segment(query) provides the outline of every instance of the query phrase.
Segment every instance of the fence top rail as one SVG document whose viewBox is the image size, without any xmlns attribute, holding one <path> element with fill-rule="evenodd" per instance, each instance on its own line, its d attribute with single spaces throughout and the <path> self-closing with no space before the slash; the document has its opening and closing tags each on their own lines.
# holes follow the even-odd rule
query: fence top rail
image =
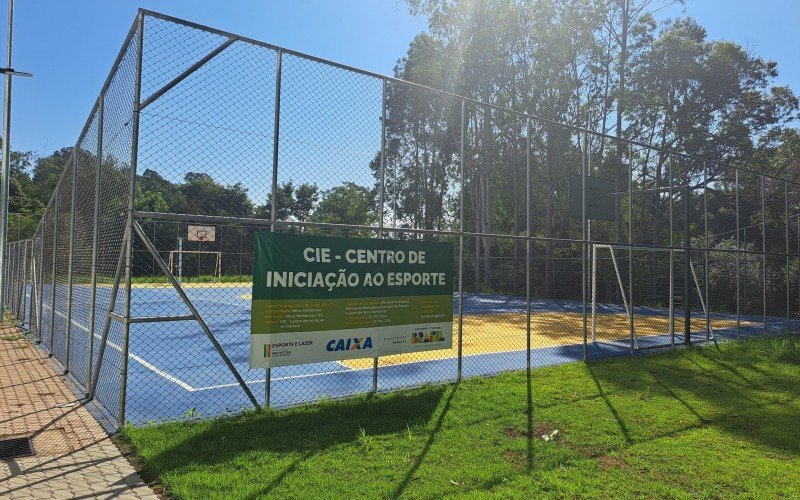
<svg viewBox="0 0 800 500">
<path fill-rule="evenodd" d="M 580 239 L 556 237 L 529 236 L 522 234 L 507 234 L 472 232 L 446 229 L 442 230 L 393 227 L 383 227 L 363 225 L 283 220 L 277 220 L 274 225 L 282 227 L 303 227 L 327 229 L 353 230 L 392 233 L 426 234 L 438 236 L 488 238 L 539 242 L 544 243 L 606 246 L 623 249 L 684 252 L 688 248 L 683 245 L 664 245 L 618 242 L 611 242 L 602 240 Z M 247 218 L 239 217 L 144 211 L 134 210 L 133 215 L 137 221 L 145 219 L 197 222 L 216 224 L 223 224 L 271 227 L 273 223 L 268 219 Z M 695 252 L 731 253 L 773 256 L 798 256 L 800 253 L 766 251 L 730 248 L 689 246 L 688 251 Z"/>
<path fill-rule="evenodd" d="M 800 182 L 768 173 L 756 171 L 745 167 L 732 165 L 722 161 L 698 157 L 685 153 L 677 152 L 666 148 L 662 148 L 643 142 L 596 131 L 576 125 L 559 122 L 555 120 L 482 101 L 417 83 L 386 75 L 315 56 L 288 48 L 183 19 L 146 9 L 139 9 L 139 15 L 158 19 L 230 38 L 301 58 L 386 81 L 406 85 L 453 98 L 475 105 L 515 115 L 519 117 L 544 123 L 568 129 L 578 133 L 588 134 L 605 139 L 620 141 L 627 144 L 659 152 L 667 156 L 671 155 L 694 161 L 710 163 L 726 169 L 733 169 L 754 174 L 800 186 Z M 136 29 L 136 21 L 131 31 Z"/>
</svg>

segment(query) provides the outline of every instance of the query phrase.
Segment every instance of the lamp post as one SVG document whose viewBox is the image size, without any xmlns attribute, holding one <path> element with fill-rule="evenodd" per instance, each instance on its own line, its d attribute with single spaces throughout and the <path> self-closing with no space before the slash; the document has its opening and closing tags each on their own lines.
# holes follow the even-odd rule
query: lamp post
<svg viewBox="0 0 800 500">
<path fill-rule="evenodd" d="M 6 57 L 6 68 L 0 68 L 0 74 L 4 74 L 4 102 L 2 142 L 2 161 L 0 173 L 0 313 L 4 321 L 6 298 L 5 290 L 6 286 L 4 272 L 7 259 L 8 216 L 10 170 L 10 133 L 12 76 L 31 77 L 30 73 L 14 71 L 12 64 L 12 45 L 14 0 L 8 0 L 8 11 Z"/>
</svg>

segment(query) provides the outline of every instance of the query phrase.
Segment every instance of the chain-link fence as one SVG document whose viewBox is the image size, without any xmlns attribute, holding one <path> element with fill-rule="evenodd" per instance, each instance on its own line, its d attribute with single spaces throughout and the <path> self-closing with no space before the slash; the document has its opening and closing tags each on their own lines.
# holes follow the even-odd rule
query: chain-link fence
<svg viewBox="0 0 800 500">
<path fill-rule="evenodd" d="M 577 360 L 595 359 L 661 347 L 797 329 L 800 312 L 800 196 L 796 185 L 789 181 L 600 134 L 350 67 L 143 10 L 134 24 L 38 226 L 23 239 L 10 243 L 5 282 L 10 312 L 117 424 L 179 418 L 185 414 L 210 416 L 268 405 L 276 407 Z M 321 235 L 453 242 L 455 248 L 453 304 L 455 340 L 452 348 L 420 353 L 253 370 L 248 367 L 251 290 L 255 234 L 265 230 Z"/>
</svg>

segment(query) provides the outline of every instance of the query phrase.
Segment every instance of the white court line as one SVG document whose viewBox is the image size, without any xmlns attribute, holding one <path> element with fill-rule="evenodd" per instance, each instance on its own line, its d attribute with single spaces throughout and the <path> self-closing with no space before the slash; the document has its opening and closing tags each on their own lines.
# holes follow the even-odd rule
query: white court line
<svg viewBox="0 0 800 500">
<path fill-rule="evenodd" d="M 270 381 L 288 380 L 343 373 L 372 370 L 372 366 L 363 368 L 349 368 L 345 370 L 321 372 L 281 377 L 273 377 Z M 456 355 L 451 357 L 424 359 L 422 360 L 412 360 L 394 363 L 383 367 L 386 368 L 393 366 L 400 366 L 419 363 L 430 363 L 457 359 Z M 518 353 L 524 353 L 525 349 L 519 350 L 511 350 L 488 352 L 484 353 L 464 354 L 461 356 L 464 358 L 491 355 L 496 355 Z M 237 382 L 218 385 L 195 388 L 194 391 L 200 391 L 237 386 Z M 267 379 L 246 381 L 247 384 L 264 383 Z M 346 367 L 342 360 L 337 360 L 336 363 Z M 534 346 L 531 350 L 538 349 Z M 409 355 L 414 353 L 405 353 Z M 553 347 L 561 347 L 559 346 L 550 346 Z"/>
<path fill-rule="evenodd" d="M 312 373 L 300 375 L 296 375 L 281 377 L 275 377 L 271 378 L 271 381 L 276 381 L 296 379 L 306 378 L 310 377 L 354 372 L 373 369 L 370 367 L 368 368 L 333 371 Z M 193 390 L 198 392 L 206 390 L 217 389 L 229 387 L 238 386 L 238 383 L 230 383 L 228 384 L 223 384 L 211 386 L 196 388 Z M 252 384 L 265 383 L 267 379 L 260 379 L 258 380 L 246 381 L 246 384 Z"/>
<path fill-rule="evenodd" d="M 157 375 L 171 382 L 176 384 L 185 390 L 191 392 L 195 392 L 196 390 L 193 386 L 175 377 L 153 365 L 134 353 L 129 351 L 129 357 Z M 122 348 L 117 344 L 107 339 L 107 345 L 122 353 Z M 89 328 L 72 319 L 71 322 L 80 329 L 89 332 Z M 66 315 L 56 310 L 55 313 L 66 320 Z M 101 335 L 94 333 L 95 338 L 102 339 Z M 51 309 L 49 305 L 42 304 L 43 308 Z"/>
</svg>

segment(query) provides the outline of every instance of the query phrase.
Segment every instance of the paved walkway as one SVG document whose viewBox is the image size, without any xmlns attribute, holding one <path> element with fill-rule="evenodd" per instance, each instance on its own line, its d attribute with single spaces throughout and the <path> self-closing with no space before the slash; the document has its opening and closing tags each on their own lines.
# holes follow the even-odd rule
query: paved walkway
<svg viewBox="0 0 800 500">
<path fill-rule="evenodd" d="M 76 398 L 63 379 L 51 367 L 40 351 L 19 335 L 15 327 L 0 324 L 0 440 L 12 437 L 32 436 L 35 456 L 4 461 L 0 460 L 0 498 L 146 498 L 157 499 L 156 495 L 142 480 L 131 465 L 97 422 Z"/>
</svg>

